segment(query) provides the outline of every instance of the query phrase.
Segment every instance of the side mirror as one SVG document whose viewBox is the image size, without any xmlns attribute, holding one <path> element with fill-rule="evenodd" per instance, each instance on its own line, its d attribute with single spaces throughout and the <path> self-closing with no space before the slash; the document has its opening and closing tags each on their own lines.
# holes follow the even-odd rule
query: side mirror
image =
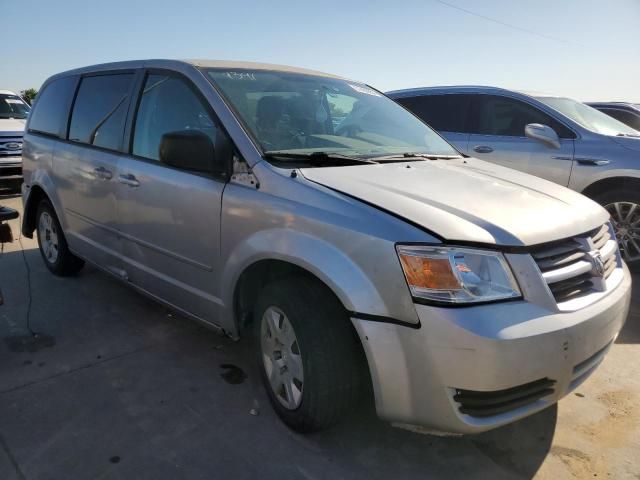
<svg viewBox="0 0 640 480">
<path fill-rule="evenodd" d="M 546 125 L 534 123 L 530 124 L 527 124 L 525 128 L 525 136 L 529 138 L 537 140 L 552 148 L 560 148 L 560 140 L 557 134 L 554 129 Z"/>
<path fill-rule="evenodd" d="M 170 166 L 190 171 L 206 173 L 217 173 L 215 157 L 215 150 L 213 142 L 207 135 L 200 131 L 196 130 L 184 130 L 164 134 L 161 139 L 159 155 L 160 162 Z"/>
</svg>

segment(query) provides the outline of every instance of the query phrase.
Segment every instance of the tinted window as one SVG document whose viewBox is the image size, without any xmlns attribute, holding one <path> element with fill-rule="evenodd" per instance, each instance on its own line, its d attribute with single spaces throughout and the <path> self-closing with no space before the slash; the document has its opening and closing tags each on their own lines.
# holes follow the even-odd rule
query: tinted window
<svg viewBox="0 0 640 480">
<path fill-rule="evenodd" d="M 205 105 L 182 78 L 170 75 L 151 74 L 147 77 L 141 96 L 135 123 L 132 154 L 155 160 L 159 160 L 159 149 L 162 137 L 165 133 L 189 130 L 197 130 L 207 134 L 215 144 L 216 127 Z"/>
<path fill-rule="evenodd" d="M 398 99 L 397 101 L 407 108 L 432 127 L 438 131 L 453 132 L 460 132 L 464 133 L 468 132 L 467 121 L 470 103 L 470 98 L 468 95 L 446 94 L 448 95 L 428 95 Z"/>
<path fill-rule="evenodd" d="M 70 140 L 111 149 L 120 149 L 128 104 L 128 100 L 133 74 L 115 74 L 85 77 L 81 81 L 73 109 L 69 134 Z"/>
<path fill-rule="evenodd" d="M 566 127 L 539 109 L 521 101 L 505 97 L 489 95 L 479 95 L 478 100 L 478 108 L 477 123 L 474 133 L 489 135 L 503 136 L 524 137 L 525 125 L 532 123 L 537 123 L 549 126 L 555 130 L 561 138 L 575 138 L 574 134 Z"/>
<path fill-rule="evenodd" d="M 611 109 L 601 108 L 600 110 L 610 116 L 616 119 L 637 130 L 640 130 L 640 114 L 636 114 L 626 111 L 618 109 Z"/>
<path fill-rule="evenodd" d="M 51 82 L 38 94 L 33 111 L 30 115 L 29 126 L 29 131 L 49 134 L 57 136 L 63 136 L 66 130 L 69 106 L 75 89 L 76 81 L 76 77 L 64 77 Z"/>
</svg>

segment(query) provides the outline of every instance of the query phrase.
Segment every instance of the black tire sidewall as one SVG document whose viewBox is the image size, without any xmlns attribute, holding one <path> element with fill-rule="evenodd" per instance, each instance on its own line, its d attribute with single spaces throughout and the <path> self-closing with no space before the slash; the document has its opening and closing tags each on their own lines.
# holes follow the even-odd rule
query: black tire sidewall
<svg viewBox="0 0 640 480">
<path fill-rule="evenodd" d="M 305 382 L 301 404 L 294 410 L 290 410 L 281 405 L 275 394 L 269 384 L 263 361 L 263 357 L 261 339 L 262 317 L 267 308 L 274 306 L 281 310 L 286 315 L 294 330 L 301 352 L 305 352 L 306 345 L 304 340 L 301 336 L 292 312 L 290 306 L 286 304 L 286 299 L 282 299 L 277 296 L 270 301 L 264 301 L 262 296 L 258 301 L 253 321 L 253 328 L 255 351 L 258 354 L 256 358 L 261 377 L 271 404 L 276 411 L 281 417 L 289 418 L 293 422 L 298 415 L 296 414 L 308 401 L 304 398 L 308 395 L 306 385 L 306 381 L 307 375 L 310 375 L 306 359 L 307 355 L 302 354 L 303 370 L 305 377 Z"/>
<path fill-rule="evenodd" d="M 318 289 L 318 283 L 294 277 L 275 282 L 266 286 L 261 293 L 255 306 L 252 326 L 254 347 L 260 375 L 271 404 L 278 415 L 289 427 L 300 433 L 311 433 L 335 424 L 354 402 L 361 385 L 357 376 L 363 372 L 357 371 L 361 366 L 348 317 L 342 306 L 329 295 Z M 302 357 L 304 379 L 302 401 L 295 410 L 289 410 L 280 403 L 270 385 L 263 363 L 261 341 L 261 326 L 263 314 L 272 305 L 283 311 L 294 329 Z M 342 368 L 330 367 L 337 362 Z"/>
</svg>

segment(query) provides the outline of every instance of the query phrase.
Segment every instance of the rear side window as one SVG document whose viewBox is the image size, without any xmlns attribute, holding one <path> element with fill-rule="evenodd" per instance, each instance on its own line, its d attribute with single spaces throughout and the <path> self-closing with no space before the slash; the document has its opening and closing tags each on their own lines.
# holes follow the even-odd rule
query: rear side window
<svg viewBox="0 0 640 480">
<path fill-rule="evenodd" d="M 190 87 L 187 81 L 178 76 L 166 74 L 151 74 L 147 76 L 140 100 L 135 122 L 132 150 L 134 155 L 153 160 L 159 160 L 159 152 L 162 136 L 167 133 L 188 130 L 198 130 L 209 136 L 214 144 L 216 139 L 216 126 L 208 111 L 207 107 Z"/>
<path fill-rule="evenodd" d="M 64 77 L 51 81 L 38 95 L 33 109 L 30 115 L 29 124 L 28 128 L 30 132 L 42 133 L 59 137 L 63 137 L 66 131 L 68 116 L 68 111 L 76 85 L 77 77 Z"/>
<path fill-rule="evenodd" d="M 109 149 L 118 150 L 121 146 L 133 74 L 110 74 L 82 78 L 73 108 L 69 133 L 69 140 Z"/>
<path fill-rule="evenodd" d="M 560 138 L 575 138 L 574 134 L 566 127 L 542 111 L 535 107 L 519 100 L 506 97 L 491 95 L 479 95 L 478 100 L 477 113 L 477 124 L 472 133 L 487 135 L 519 137 L 525 137 L 525 125 L 532 123 L 544 124 L 554 129 Z"/>
<path fill-rule="evenodd" d="M 637 130 L 640 130 L 640 114 L 637 114 L 619 109 L 615 109 L 601 108 L 600 110 L 610 116 L 616 119 Z"/>
<path fill-rule="evenodd" d="M 444 95 L 427 95 L 414 97 L 402 98 L 396 99 L 400 104 L 404 106 L 433 128 L 439 131 L 464 133 L 468 132 L 467 122 L 470 105 L 470 98 L 468 95 L 456 94 L 448 94 Z"/>
</svg>

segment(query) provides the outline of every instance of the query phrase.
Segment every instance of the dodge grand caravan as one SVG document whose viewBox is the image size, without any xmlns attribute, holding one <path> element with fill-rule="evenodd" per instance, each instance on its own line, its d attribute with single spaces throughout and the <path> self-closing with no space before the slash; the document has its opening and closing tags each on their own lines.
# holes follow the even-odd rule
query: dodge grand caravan
<svg viewBox="0 0 640 480">
<path fill-rule="evenodd" d="M 492 87 L 461 87 L 420 88 L 389 92 L 390 96 L 405 106 L 438 131 L 461 152 L 545 178 L 582 193 L 598 202 L 609 211 L 624 259 L 631 268 L 640 268 L 640 132 L 589 106 L 568 98 L 537 94 L 533 95 Z"/>
<path fill-rule="evenodd" d="M 124 62 L 84 68 L 55 75 L 45 83 L 28 122 L 24 148 L 24 236 L 36 231 L 42 259 L 54 275 L 72 275 L 87 261 L 185 315 L 235 337 L 250 336 L 270 402 L 285 424 L 304 433 L 334 424 L 372 386 L 379 417 L 397 424 L 419 425 L 443 432 L 475 433 L 502 425 L 550 406 L 588 377 L 602 360 L 626 320 L 630 297 L 630 275 L 620 256 L 607 211 L 584 196 L 544 180 L 460 154 L 422 122 L 369 85 L 321 73 L 282 66 L 230 62 L 157 60 Z"/>
</svg>

